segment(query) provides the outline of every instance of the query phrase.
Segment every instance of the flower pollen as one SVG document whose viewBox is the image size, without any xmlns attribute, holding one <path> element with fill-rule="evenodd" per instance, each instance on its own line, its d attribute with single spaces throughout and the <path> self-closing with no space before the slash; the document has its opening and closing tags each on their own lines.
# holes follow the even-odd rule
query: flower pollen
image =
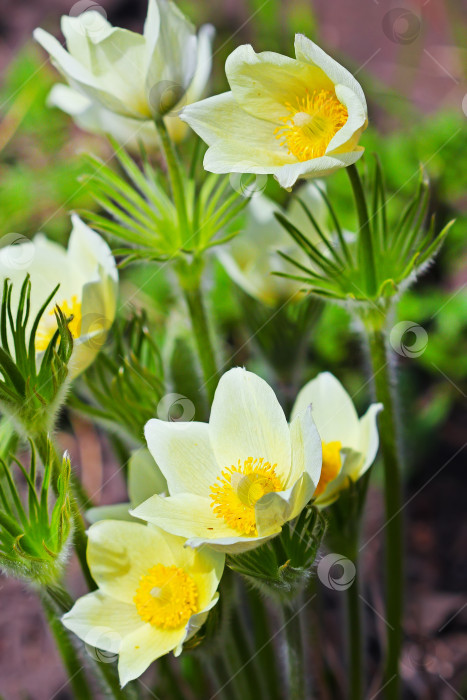
<svg viewBox="0 0 467 700">
<path fill-rule="evenodd" d="M 73 339 L 79 338 L 81 334 L 82 317 L 81 308 L 81 303 L 75 294 L 71 299 L 71 303 L 65 300 L 57 304 L 68 321 L 68 327 Z M 42 317 L 37 330 L 35 341 L 35 348 L 38 353 L 46 350 L 57 329 L 57 327 L 54 309 L 49 312 L 48 316 L 53 318 Z"/>
<path fill-rule="evenodd" d="M 157 564 L 141 577 L 139 586 L 133 599 L 139 615 L 144 622 L 148 622 L 156 627 L 166 629 L 174 629 L 185 625 L 191 616 L 198 611 L 198 590 L 195 582 L 184 570 L 175 566 L 165 566 L 161 564 Z"/>
<path fill-rule="evenodd" d="M 345 124 L 348 118 L 348 112 L 345 106 L 339 101 L 334 92 L 324 90 L 308 92 L 302 97 L 297 97 L 295 105 L 289 102 L 285 104 L 290 114 L 280 120 L 285 124 L 275 129 L 276 138 L 281 140 L 281 145 L 287 147 L 290 153 L 296 156 L 299 161 L 305 161 L 323 156 L 330 142 L 334 136 Z"/>
<path fill-rule="evenodd" d="M 255 509 L 256 503 L 266 494 L 282 490 L 282 484 L 275 471 L 276 464 L 272 465 L 263 458 L 255 459 L 249 457 L 243 463 L 239 460 L 237 466 L 232 466 L 224 469 L 217 481 L 211 488 L 211 506 L 217 517 L 223 518 L 226 524 L 246 536 L 257 536 Z"/>
<path fill-rule="evenodd" d="M 320 479 L 314 495 L 316 497 L 322 494 L 326 488 L 328 484 L 336 478 L 340 472 L 342 464 L 340 452 L 343 444 L 339 441 L 335 441 L 327 443 L 322 442 L 322 467 Z"/>
</svg>

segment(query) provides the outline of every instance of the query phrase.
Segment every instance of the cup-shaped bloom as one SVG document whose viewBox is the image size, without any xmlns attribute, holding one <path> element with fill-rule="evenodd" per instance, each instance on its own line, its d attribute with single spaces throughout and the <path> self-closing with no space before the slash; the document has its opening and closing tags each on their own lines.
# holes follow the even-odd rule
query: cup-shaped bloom
<svg viewBox="0 0 467 700">
<path fill-rule="evenodd" d="M 141 142 L 149 153 L 159 150 L 160 144 L 155 124 L 152 120 L 142 121 L 138 119 L 123 116 L 102 106 L 102 104 L 76 89 L 65 84 L 55 84 L 48 97 L 48 105 L 57 107 L 72 117 L 78 126 L 85 131 L 110 135 L 128 150 L 137 152 Z M 180 120 L 178 113 L 185 104 L 189 104 L 202 98 L 211 72 L 213 28 L 210 24 L 200 28 L 198 37 L 196 69 L 192 80 L 179 104 L 174 107 L 164 120 L 173 142 L 182 142 L 189 130 L 188 126 Z M 166 86 L 170 93 L 170 85 Z"/>
<path fill-rule="evenodd" d="M 35 341 L 36 356 L 40 359 L 57 329 L 57 324 L 54 309 L 57 304 L 68 320 L 68 327 L 74 339 L 73 353 L 68 365 L 70 376 L 74 377 L 85 369 L 92 361 L 101 348 L 115 317 L 118 291 L 118 274 L 114 258 L 106 242 L 76 215 L 72 215 L 72 229 L 67 250 L 40 234 L 36 235 L 32 241 L 23 240 L 0 249 L 0 281 L 9 278 L 13 283 L 13 305 L 18 302 L 21 287 L 26 275 L 30 276 L 32 293 L 29 321 L 31 327 L 43 304 L 58 284 L 60 286 L 42 316 L 36 332 Z"/>
<path fill-rule="evenodd" d="M 292 417 L 301 415 L 306 408 L 311 405 L 312 413 L 322 441 L 322 467 L 320 479 L 315 494 L 315 504 L 321 506 L 327 506 L 338 497 L 339 491 L 348 487 L 350 478 L 355 483 L 373 463 L 378 450 L 379 440 L 376 418 L 378 413 L 383 409 L 382 403 L 371 404 L 364 416 L 359 419 L 351 398 L 340 382 L 330 372 L 323 372 L 305 385 L 299 393 L 292 410 Z"/>
<path fill-rule="evenodd" d="M 275 212 L 282 212 L 298 230 L 308 230 L 310 225 L 307 215 L 295 197 L 286 211 L 265 195 L 257 193 L 250 201 L 246 209 L 245 220 L 240 232 L 227 244 L 218 248 L 217 254 L 223 266 L 232 279 L 247 293 L 267 305 L 276 305 L 298 296 L 304 284 L 294 279 L 277 276 L 275 272 L 296 273 L 296 269 L 278 254 L 278 249 L 287 254 L 298 262 L 308 263 L 308 259 L 300 247 L 295 243 L 275 217 Z M 322 197 L 312 183 L 307 183 L 298 193 L 301 199 L 311 212 L 323 230 L 327 229 L 327 210 Z"/>
<path fill-rule="evenodd" d="M 321 465 L 321 442 L 308 407 L 289 424 L 271 387 L 256 375 L 241 368 L 235 368 L 223 375 L 215 392 L 209 423 L 194 422 L 174 423 L 153 419 L 146 425 L 145 434 L 149 449 L 166 478 L 170 496 L 165 498 L 155 495 L 133 510 L 132 514 L 184 538 L 189 546 L 196 547 L 206 544 L 225 551 L 240 552 L 257 546 L 279 533 L 284 523 L 297 517 L 312 497 L 320 477 Z"/>
<path fill-rule="evenodd" d="M 123 116 L 146 121 L 157 115 L 163 115 L 181 106 L 191 86 L 195 94 L 200 92 L 197 85 L 206 81 L 205 75 L 210 71 L 210 30 L 203 30 L 198 38 L 192 25 L 173 3 L 166 0 L 149 0 L 148 11 L 142 35 L 120 28 L 114 28 L 97 10 L 89 10 L 76 17 L 62 16 L 61 28 L 66 40 L 67 50 L 63 48 L 59 41 L 42 29 L 35 29 L 34 37 L 50 55 L 55 65 L 71 86 L 102 107 Z"/>
<path fill-rule="evenodd" d="M 184 547 L 184 541 L 153 526 L 119 521 L 105 520 L 92 525 L 88 532 L 87 558 L 92 575 L 98 586 L 98 590 L 81 597 L 62 619 L 63 623 L 87 644 L 119 656 L 118 671 L 122 686 L 141 675 L 154 660 L 172 651 L 177 655 L 181 653 L 184 643 L 194 635 L 206 621 L 209 611 L 218 601 L 217 588 L 223 572 L 224 556 L 207 548 L 197 552 Z"/>
<path fill-rule="evenodd" d="M 364 150 L 358 144 L 360 136 L 367 125 L 367 105 L 361 86 L 349 72 L 305 36 L 298 34 L 295 38 L 295 59 L 272 52 L 255 53 L 250 45 L 239 46 L 226 60 L 226 74 L 231 90 L 184 108 L 181 116 L 209 145 L 204 162 L 205 169 L 214 173 L 243 172 L 262 174 L 273 174 L 282 187 L 289 188 L 300 178 L 322 176 L 358 161 Z"/>
</svg>

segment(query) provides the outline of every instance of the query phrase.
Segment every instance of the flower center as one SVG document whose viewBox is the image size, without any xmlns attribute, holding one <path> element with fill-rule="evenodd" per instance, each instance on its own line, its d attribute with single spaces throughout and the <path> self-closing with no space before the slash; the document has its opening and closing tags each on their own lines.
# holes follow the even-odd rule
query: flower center
<svg viewBox="0 0 467 700">
<path fill-rule="evenodd" d="M 252 536 L 257 536 L 255 512 L 255 504 L 266 494 L 282 490 L 282 485 L 275 471 L 276 465 L 272 465 L 263 458 L 255 459 L 250 457 L 242 463 L 239 459 L 237 466 L 232 466 L 224 469 L 211 489 L 212 508 L 217 517 L 222 518 L 231 527 L 243 535 Z"/>
<path fill-rule="evenodd" d="M 343 444 L 339 441 L 334 441 L 327 443 L 322 442 L 322 467 L 320 479 L 314 495 L 316 497 L 323 493 L 327 485 L 337 477 L 340 471 L 342 464 L 340 453 Z"/>
<path fill-rule="evenodd" d="M 81 303 L 74 294 L 69 302 L 67 299 L 56 305 L 58 305 L 65 316 L 68 320 L 68 327 L 74 339 L 79 338 L 81 334 L 82 317 L 81 310 Z M 54 309 L 48 315 L 42 317 L 36 333 L 35 344 L 35 348 L 37 352 L 45 351 L 57 329 L 57 326 Z"/>
<path fill-rule="evenodd" d="M 289 102 L 285 105 L 289 111 L 289 115 L 280 120 L 285 124 L 275 130 L 276 138 L 281 140 L 281 145 L 286 146 L 291 154 L 295 155 L 300 162 L 323 156 L 330 142 L 334 136 L 346 123 L 348 116 L 348 112 L 346 108 L 337 98 L 334 92 L 324 90 L 307 92 L 305 96 L 297 98 L 295 105 Z"/>
<path fill-rule="evenodd" d="M 198 592 L 196 584 L 193 580 L 184 570 L 173 565 L 168 567 L 161 564 L 157 564 L 141 577 L 139 586 L 133 599 L 138 613 L 144 622 L 148 622 L 156 627 L 167 629 L 173 629 L 185 625 L 191 616 L 198 611 Z"/>
</svg>

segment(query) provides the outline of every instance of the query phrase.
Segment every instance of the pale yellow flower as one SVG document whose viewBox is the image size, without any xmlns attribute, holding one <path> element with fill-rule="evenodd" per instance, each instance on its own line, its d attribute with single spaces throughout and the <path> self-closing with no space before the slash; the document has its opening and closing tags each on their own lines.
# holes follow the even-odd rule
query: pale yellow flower
<svg viewBox="0 0 467 700">
<path fill-rule="evenodd" d="M 306 37 L 299 34 L 295 37 L 295 59 L 272 52 L 255 53 L 250 45 L 239 46 L 226 60 L 226 74 L 231 91 L 185 107 L 180 116 L 210 145 L 203 162 L 206 170 L 217 173 L 240 172 L 273 175 L 283 187 L 289 188 L 300 178 L 323 176 L 358 161 L 364 150 L 358 144 L 360 136 L 367 125 L 367 108 L 364 93 L 352 74 Z"/>
<path fill-rule="evenodd" d="M 69 321 L 68 326 L 74 341 L 73 353 L 68 366 L 72 378 L 87 368 L 101 348 L 115 317 L 118 291 L 118 274 L 114 258 L 106 242 L 76 215 L 72 215 L 72 228 L 67 251 L 41 234 L 36 235 L 32 241 L 24 241 L 0 250 L 0 281 L 9 278 L 13 283 L 13 305 L 19 298 L 21 286 L 28 273 L 31 280 L 31 302 L 29 323 L 31 327 L 41 307 L 56 286 L 60 286 L 43 314 L 37 330 L 35 346 L 37 357 L 41 357 L 57 329 L 54 309 L 57 304 Z"/>
<path fill-rule="evenodd" d="M 75 17 L 66 15 L 62 17 L 61 28 L 66 40 L 67 50 L 53 36 L 41 29 L 34 30 L 34 37 L 50 55 L 55 65 L 71 86 L 100 107 L 122 116 L 144 121 L 179 108 L 191 88 L 195 96 L 199 91 L 196 84 L 205 82 L 204 77 L 210 70 L 210 41 L 205 30 L 198 37 L 193 26 L 174 4 L 166 0 L 149 0 L 148 11 L 142 35 L 122 28 L 114 28 L 97 10 L 89 10 Z"/>
<path fill-rule="evenodd" d="M 146 424 L 145 433 L 149 448 L 167 481 L 170 496 L 165 498 L 155 495 L 130 513 L 134 516 L 155 524 L 174 534 L 184 537 L 188 545 L 196 547 L 206 544 L 224 551 L 240 552 L 257 546 L 279 533 L 284 523 L 297 517 L 312 497 L 320 477 L 321 465 L 321 442 L 308 407 L 289 424 L 273 391 L 265 381 L 241 368 L 235 368 L 223 375 L 216 390 L 209 423 L 194 422 L 174 423 L 153 419 Z"/>
<path fill-rule="evenodd" d="M 378 450 L 379 440 L 376 419 L 378 414 L 383 408 L 382 403 L 371 404 L 364 416 L 359 419 L 351 398 L 340 382 L 330 372 L 323 372 L 305 385 L 298 395 L 292 411 L 292 418 L 301 415 L 307 407 L 311 406 L 312 414 L 322 441 L 322 449 L 323 455 L 321 477 L 315 492 L 315 504 L 322 506 L 329 505 L 338 497 L 339 491 L 348 487 L 348 480 L 357 481 L 373 463 Z"/>
<path fill-rule="evenodd" d="M 63 623 L 87 644 L 118 655 L 118 671 L 122 686 L 141 675 L 154 660 L 172 651 L 178 656 L 182 651 L 183 644 L 197 632 L 207 619 L 209 612 L 218 601 L 217 589 L 223 572 L 224 555 L 207 548 L 197 551 L 183 547 L 184 541 L 153 526 L 119 521 L 105 520 L 92 525 L 88 532 L 87 558 L 92 575 L 98 585 L 98 590 L 79 598 L 73 607 L 62 619 Z"/>
</svg>

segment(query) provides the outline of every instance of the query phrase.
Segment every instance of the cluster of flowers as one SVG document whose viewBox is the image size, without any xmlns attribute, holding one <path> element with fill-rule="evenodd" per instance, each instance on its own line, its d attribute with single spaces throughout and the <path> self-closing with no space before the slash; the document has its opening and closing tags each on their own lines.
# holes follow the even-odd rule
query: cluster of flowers
<svg viewBox="0 0 467 700">
<path fill-rule="evenodd" d="M 310 501 L 322 509 L 337 499 L 340 491 L 359 479 L 373 463 L 378 447 L 376 416 L 383 406 L 374 403 L 360 420 L 349 395 L 334 376 L 324 372 L 303 387 L 296 400 L 289 423 L 271 387 L 254 373 L 235 367 L 222 376 L 215 393 L 209 423 L 151 420 L 144 429 L 154 475 L 147 482 L 162 485 L 142 502 L 127 505 L 125 519 L 117 519 L 113 510 L 93 509 L 88 537 L 88 564 L 99 589 L 80 598 L 62 620 L 79 637 L 119 655 L 119 674 L 122 685 L 139 676 L 155 659 L 171 651 L 179 655 L 185 642 L 199 630 L 216 602 L 226 554 L 237 554 L 257 547 L 280 534 L 284 524 L 298 517 Z M 39 28 L 34 34 L 70 85 L 55 87 L 49 100 L 74 116 L 87 129 L 109 132 L 128 146 L 140 140 L 157 148 L 158 138 L 153 119 L 164 118 L 174 141 L 184 137 L 187 123 L 209 145 L 204 162 L 205 169 L 215 173 L 237 172 L 274 175 L 282 187 L 289 188 L 300 178 L 323 176 L 355 162 L 363 154 L 357 140 L 368 123 L 364 92 L 352 75 L 304 36 L 296 36 L 295 59 L 270 52 L 256 54 L 250 45 L 237 48 L 229 57 L 225 68 L 231 91 L 199 101 L 210 74 L 212 28 L 206 25 L 198 34 L 174 5 L 164 0 L 150 0 L 143 35 L 112 27 L 98 12 L 90 11 L 79 17 L 64 17 L 62 24 L 68 51 L 54 38 Z M 36 333 L 36 352 L 39 357 L 56 331 L 55 304 L 67 315 L 75 346 L 70 364 L 73 377 L 85 370 L 102 346 L 117 310 L 118 274 L 109 246 L 75 215 L 68 251 L 38 235 L 34 241 L 34 257 L 29 268 L 34 300 L 38 305 L 60 284 Z M 276 249 L 281 235 L 273 216 L 275 206 L 262 196 L 251 202 L 246 230 L 219 256 L 234 280 L 266 303 L 284 293 L 284 282 L 271 283 L 269 258 L 264 253 L 264 229 L 274 235 L 267 241 L 267 251 Z M 0 274 L 18 287 L 25 270 L 13 271 L 0 256 Z M 306 194 L 315 213 L 319 206 L 311 190 Z M 245 241 L 253 241 L 245 264 Z M 102 628 L 113 632 L 102 642 Z"/>
</svg>

